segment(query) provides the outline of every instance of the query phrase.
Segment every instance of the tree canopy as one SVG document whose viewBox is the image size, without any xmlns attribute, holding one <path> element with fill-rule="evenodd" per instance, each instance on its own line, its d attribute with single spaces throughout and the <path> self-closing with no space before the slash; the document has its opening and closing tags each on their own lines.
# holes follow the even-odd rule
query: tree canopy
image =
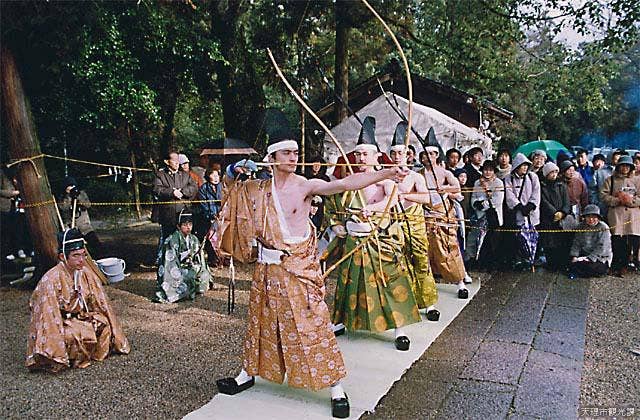
<svg viewBox="0 0 640 420">
<path fill-rule="evenodd" d="M 352 86 L 376 73 L 398 53 L 376 20 L 359 2 L 278 0 L 162 1 L 143 0 L 128 2 L 2 2 L 2 43 L 13 51 L 20 66 L 43 152 L 59 155 L 65 144 L 71 157 L 128 163 L 132 154 L 143 167 L 152 158 L 156 163 L 168 149 L 193 150 L 209 140 L 227 135 L 240 138 L 261 149 L 265 143 L 259 122 L 266 107 L 284 108 L 293 123 L 300 120 L 300 110 L 277 79 L 264 51 L 269 47 L 296 86 L 315 108 L 333 100 L 319 73 L 318 68 L 335 80 L 342 79 Z M 560 0 L 442 0 L 427 2 L 416 0 L 393 2 L 379 0 L 371 2 L 395 31 L 409 59 L 412 72 L 457 87 L 515 112 L 514 123 L 501 127 L 502 145 L 512 147 L 537 137 L 558 139 L 567 145 L 604 143 L 622 146 L 636 145 L 640 138 L 638 80 L 640 7 L 635 0 L 585 0 L 578 5 Z M 584 37 L 584 41 L 576 45 L 560 40 L 567 30 Z M 336 70 L 337 51 L 348 52 L 346 68 Z M 61 164 L 52 166 L 53 180 L 62 176 Z M 335 38 L 338 20 L 346 37 Z M 83 168 L 87 176 L 96 169 Z"/>
</svg>

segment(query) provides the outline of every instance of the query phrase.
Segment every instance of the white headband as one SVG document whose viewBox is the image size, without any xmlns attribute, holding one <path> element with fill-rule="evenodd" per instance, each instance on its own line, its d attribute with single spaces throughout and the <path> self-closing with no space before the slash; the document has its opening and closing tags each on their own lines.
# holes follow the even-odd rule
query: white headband
<svg viewBox="0 0 640 420">
<path fill-rule="evenodd" d="M 285 140 L 272 144 L 267 147 L 267 156 L 268 156 L 280 150 L 293 149 L 298 150 L 298 143 L 294 140 Z"/>
<path fill-rule="evenodd" d="M 376 145 L 372 144 L 360 144 L 355 146 L 354 151 L 355 152 L 367 151 L 371 151 L 378 152 L 378 149 Z"/>
<path fill-rule="evenodd" d="M 434 151 L 438 153 L 439 155 L 439 148 L 435 146 L 426 146 L 425 149 L 425 151 L 429 152 L 430 151 Z"/>
<path fill-rule="evenodd" d="M 403 145 L 394 145 L 390 147 L 390 151 L 403 152 L 404 152 L 408 149 Z"/>
</svg>

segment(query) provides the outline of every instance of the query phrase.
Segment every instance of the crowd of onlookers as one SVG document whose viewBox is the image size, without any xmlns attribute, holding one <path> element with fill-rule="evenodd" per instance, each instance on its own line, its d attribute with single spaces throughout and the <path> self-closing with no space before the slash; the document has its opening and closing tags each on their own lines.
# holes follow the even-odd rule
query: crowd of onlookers
<svg viewBox="0 0 640 420">
<path fill-rule="evenodd" d="M 575 156 L 561 150 L 553 160 L 544 150 L 535 150 L 528 156 L 517 154 L 513 158 L 509 150 L 500 150 L 488 160 L 480 147 L 473 147 L 463 154 L 455 148 L 447 150 L 440 164 L 454 174 L 463 192 L 456 197 L 460 224 L 459 240 L 468 268 L 486 269 L 498 266 L 524 268 L 536 265 L 567 272 L 571 276 L 604 274 L 609 270 L 616 275 L 623 275 L 630 270 L 639 270 L 640 222 L 640 151 L 631 156 L 624 150 L 614 150 L 609 157 L 596 153 L 590 160 L 586 150 L 578 150 Z M 177 229 L 176 219 L 184 209 L 192 213 L 194 234 L 202 241 L 215 225 L 223 194 L 223 169 L 219 163 L 206 163 L 191 167 L 187 155 L 171 152 L 164 162 L 166 166 L 156 172 L 153 193 L 159 205 L 153 207 L 152 220 L 161 225 L 158 249 L 159 260 L 163 242 Z M 1 195 L 3 258 L 10 260 L 23 257 L 32 252 L 25 226 L 24 213 L 16 181 L 2 173 Z M 100 254 L 101 244 L 91 225 L 87 210 L 91 204 L 86 193 L 78 188 L 75 179 L 67 177 L 57 202 L 66 225 L 70 225 L 74 199 L 77 199 L 75 223 L 87 240 L 89 247 Z M 303 169 L 306 178 L 330 179 L 323 158 L 314 158 Z M 243 165 L 228 166 L 257 177 L 269 177 L 268 168 L 258 169 L 253 161 L 245 160 Z M 530 255 L 518 245 L 517 235 L 535 229 L 540 233 L 529 238 L 533 242 L 535 255 Z M 418 154 L 410 145 L 407 164 L 417 170 L 426 162 L 425 152 Z M 322 225 L 323 200 L 313 200 L 311 218 L 318 228 Z M 209 264 L 215 266 L 223 263 L 205 240 Z"/>
<path fill-rule="evenodd" d="M 630 270 L 640 270 L 639 256 L 640 234 L 640 153 L 630 156 L 625 150 L 616 150 L 608 157 L 598 153 L 589 160 L 587 150 L 578 150 L 574 157 L 562 150 L 553 160 L 544 150 L 535 150 L 528 156 L 518 153 L 512 159 L 509 150 L 499 150 L 494 160 L 486 159 L 482 149 L 475 147 L 463 154 L 456 149 L 447 150 L 442 164 L 456 176 L 462 188 L 461 206 L 463 211 L 466 234 L 461 243 L 465 251 L 465 261 L 469 266 L 490 267 L 501 261 L 511 266 L 522 267 L 542 265 L 554 270 L 566 271 L 571 278 L 580 275 L 603 275 L 609 270 L 620 277 Z M 524 225 L 523 234 L 538 229 L 540 235 L 529 235 L 529 240 L 534 242 L 535 255 L 527 255 L 514 240 Z"/>
</svg>

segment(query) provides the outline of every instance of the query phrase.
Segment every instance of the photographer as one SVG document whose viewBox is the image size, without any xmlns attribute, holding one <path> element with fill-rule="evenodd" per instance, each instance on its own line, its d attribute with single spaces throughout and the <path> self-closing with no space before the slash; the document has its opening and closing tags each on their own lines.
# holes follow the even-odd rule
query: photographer
<svg viewBox="0 0 640 420">
<path fill-rule="evenodd" d="M 91 207 L 91 203 L 86 192 L 78 188 L 76 180 L 72 177 L 66 177 L 64 181 L 62 195 L 58 205 L 66 228 L 70 228 L 72 224 L 72 214 L 75 218 L 75 226 L 82 234 L 89 246 L 94 258 L 100 258 L 102 251 L 102 244 L 92 226 L 87 209 Z M 75 215 L 73 215 L 74 200 L 77 200 L 75 211 Z"/>
</svg>

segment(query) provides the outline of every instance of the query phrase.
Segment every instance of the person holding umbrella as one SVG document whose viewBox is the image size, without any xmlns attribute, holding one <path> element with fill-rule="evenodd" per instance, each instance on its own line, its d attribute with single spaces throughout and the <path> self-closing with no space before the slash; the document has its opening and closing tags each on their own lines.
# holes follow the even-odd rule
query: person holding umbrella
<svg viewBox="0 0 640 420">
<path fill-rule="evenodd" d="M 481 165 L 482 177 L 475 183 L 471 199 L 471 205 L 476 221 L 476 229 L 470 229 L 466 252 L 470 260 L 476 260 L 479 266 L 483 268 L 489 268 L 497 254 L 497 234 L 496 229 L 503 225 L 504 184 L 496 175 L 497 164 L 491 160 L 487 160 Z"/>
<path fill-rule="evenodd" d="M 525 261 L 520 261 L 518 265 L 522 266 L 528 264 L 532 267 L 535 257 L 535 253 L 537 246 L 537 233 L 534 228 L 540 223 L 540 184 L 537 176 L 528 172 L 533 163 L 521 153 L 517 153 L 513 161 L 512 170 L 510 175 L 505 178 L 505 200 L 507 207 L 511 213 L 513 225 L 522 230 L 517 234 L 517 238 L 520 242 L 520 257 Z"/>
</svg>

